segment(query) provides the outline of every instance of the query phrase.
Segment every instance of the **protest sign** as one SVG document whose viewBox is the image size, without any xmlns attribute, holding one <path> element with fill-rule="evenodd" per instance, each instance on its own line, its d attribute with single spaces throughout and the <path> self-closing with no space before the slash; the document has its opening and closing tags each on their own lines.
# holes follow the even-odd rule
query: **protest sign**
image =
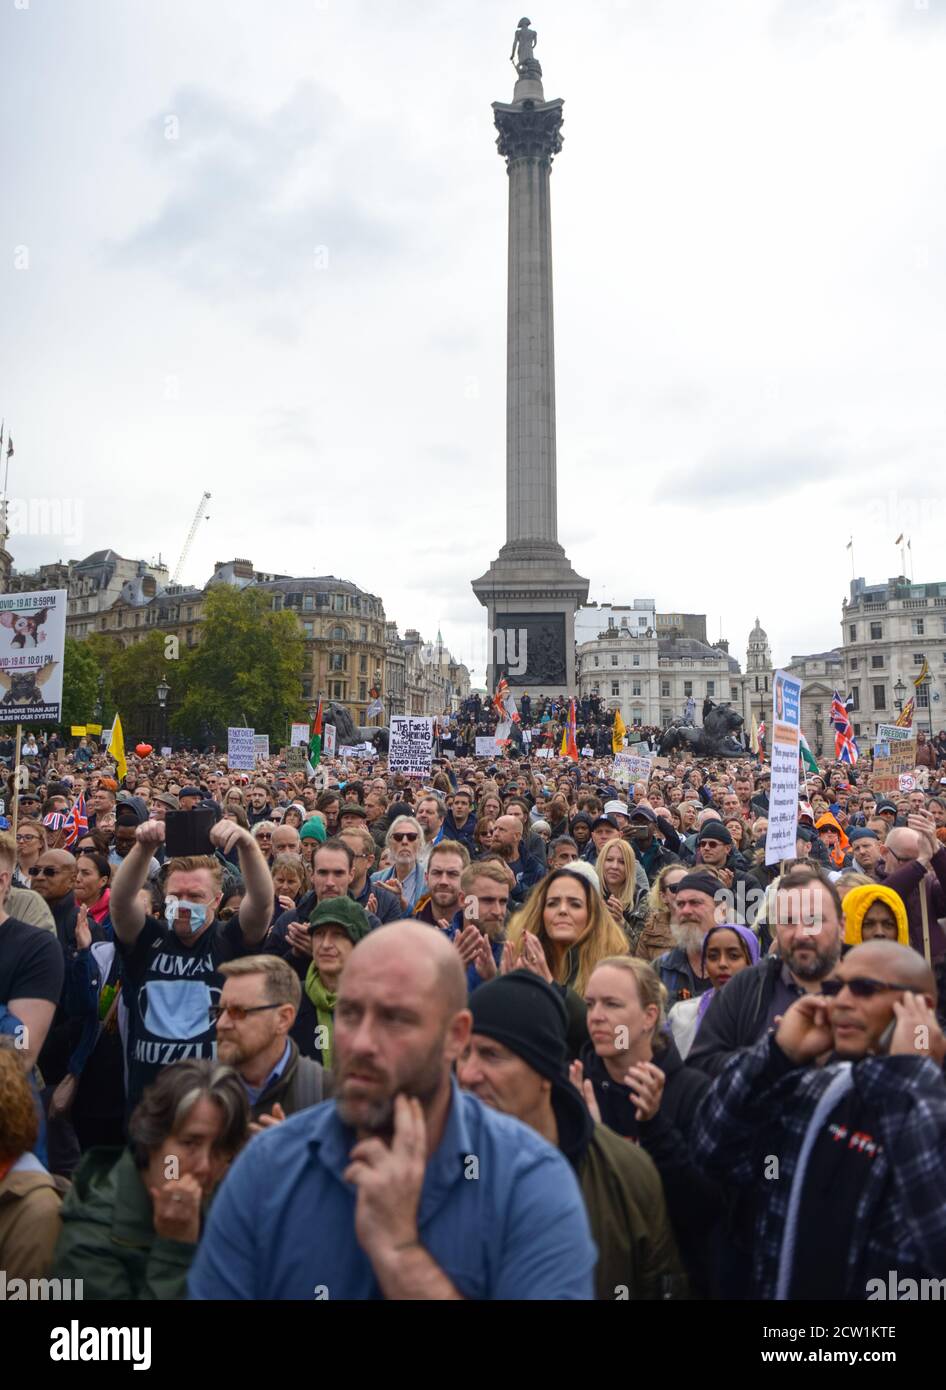
<svg viewBox="0 0 946 1390">
<path fill-rule="evenodd" d="M 910 792 L 916 790 L 917 784 L 915 775 L 912 773 L 901 773 L 899 776 L 899 783 L 898 790 L 902 792 Z"/>
<path fill-rule="evenodd" d="M 323 731 L 323 751 L 326 757 L 334 756 L 336 751 L 336 726 L 333 724 L 325 723 Z"/>
<path fill-rule="evenodd" d="M 228 727 L 228 748 L 227 759 L 228 767 L 232 769 L 251 771 L 255 769 L 256 762 L 255 755 L 255 732 L 252 728 L 234 727 Z"/>
<path fill-rule="evenodd" d="M 254 747 L 256 755 L 258 759 L 268 759 L 270 755 L 269 748 L 269 738 L 268 734 L 254 735 Z"/>
<path fill-rule="evenodd" d="M 299 745 L 295 745 L 288 749 L 286 755 L 286 763 L 287 771 L 292 772 L 306 772 L 307 768 L 307 762 L 306 749 Z"/>
<path fill-rule="evenodd" d="M 171 747 L 162 747 L 160 751 L 162 757 L 170 757 L 173 751 Z"/>
<path fill-rule="evenodd" d="M 901 727 L 897 725 L 880 723 L 877 727 L 875 738 L 877 742 L 891 743 L 912 741 L 914 737 L 912 726 Z"/>
<path fill-rule="evenodd" d="M 401 772 L 412 776 L 427 777 L 431 775 L 433 749 L 433 718 L 424 716 L 395 715 L 391 717 L 388 763 L 391 773 Z"/>
<path fill-rule="evenodd" d="M 546 748 L 536 749 L 533 756 L 544 759 L 548 759 L 554 756 L 553 750 Z"/>
<path fill-rule="evenodd" d="M 768 823 L 765 846 L 765 864 L 770 865 L 795 856 L 796 849 L 798 810 L 800 738 L 800 682 L 779 669 L 774 673 L 771 727 L 771 778 Z"/>
<path fill-rule="evenodd" d="M 310 736 L 309 726 L 304 723 L 292 723 L 290 733 L 290 747 L 300 745 L 309 746 Z"/>
<path fill-rule="evenodd" d="M 501 751 L 495 737 L 483 737 L 477 736 L 475 739 L 475 755 L 478 757 L 494 757 L 499 756 Z"/>
<path fill-rule="evenodd" d="M 612 773 L 615 781 L 625 787 L 641 781 L 647 781 L 651 774 L 653 760 L 645 756 L 627 753 L 619 753 L 614 756 Z"/>
<path fill-rule="evenodd" d="M 870 780 L 871 790 L 889 795 L 902 790 L 900 781 L 901 775 L 914 772 L 916 766 L 917 746 L 915 738 L 889 740 L 889 756 L 874 757 L 872 774 Z M 899 731 L 913 734 L 911 730 Z M 882 726 L 887 729 L 894 726 Z"/>
<path fill-rule="evenodd" d="M 0 695 L 2 699 L 0 722 L 60 723 L 61 717 L 67 590 L 53 590 L 0 595 Z"/>
</svg>

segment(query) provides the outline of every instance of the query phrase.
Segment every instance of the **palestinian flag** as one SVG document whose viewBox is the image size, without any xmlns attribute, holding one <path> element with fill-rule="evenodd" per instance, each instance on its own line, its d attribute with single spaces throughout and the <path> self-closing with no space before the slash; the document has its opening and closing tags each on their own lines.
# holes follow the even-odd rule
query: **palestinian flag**
<svg viewBox="0 0 946 1390">
<path fill-rule="evenodd" d="M 320 697 L 317 712 L 312 728 L 309 744 L 309 760 L 313 767 L 319 766 L 321 754 L 323 723 L 323 705 Z"/>
<path fill-rule="evenodd" d="M 803 764 L 806 771 L 816 775 L 820 774 L 817 762 L 803 733 L 800 732 L 800 756 Z"/>
</svg>

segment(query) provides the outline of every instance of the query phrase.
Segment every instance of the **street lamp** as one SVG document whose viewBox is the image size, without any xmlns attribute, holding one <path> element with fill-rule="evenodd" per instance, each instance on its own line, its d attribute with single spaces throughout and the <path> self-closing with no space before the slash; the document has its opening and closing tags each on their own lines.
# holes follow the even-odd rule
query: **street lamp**
<svg viewBox="0 0 946 1390">
<path fill-rule="evenodd" d="M 159 681 L 156 692 L 160 711 L 160 747 L 166 746 L 166 705 L 170 691 L 170 687 L 163 678 Z"/>
<path fill-rule="evenodd" d="M 896 698 L 896 706 L 898 713 L 902 713 L 904 696 L 906 692 L 906 688 L 901 678 L 899 676 L 894 686 L 894 691 Z"/>
</svg>

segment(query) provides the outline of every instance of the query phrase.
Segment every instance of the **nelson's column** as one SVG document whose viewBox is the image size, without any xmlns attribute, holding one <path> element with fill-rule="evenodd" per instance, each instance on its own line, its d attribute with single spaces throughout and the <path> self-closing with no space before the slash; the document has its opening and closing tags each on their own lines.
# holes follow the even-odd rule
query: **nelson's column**
<svg viewBox="0 0 946 1390">
<path fill-rule="evenodd" d="M 540 67 L 534 56 L 536 37 L 528 19 L 522 19 L 514 38 L 513 55 L 518 76 L 511 104 L 493 102 L 498 152 L 506 159 L 509 188 L 507 348 L 507 390 L 506 541 L 487 573 L 471 582 L 475 595 L 488 610 L 491 644 L 487 682 L 492 691 L 503 674 L 511 686 L 528 687 L 533 694 L 575 693 L 574 612 L 588 597 L 588 581 L 574 572 L 557 537 L 556 443 L 550 194 L 551 159 L 561 150 L 562 99 L 545 102 Z"/>
</svg>

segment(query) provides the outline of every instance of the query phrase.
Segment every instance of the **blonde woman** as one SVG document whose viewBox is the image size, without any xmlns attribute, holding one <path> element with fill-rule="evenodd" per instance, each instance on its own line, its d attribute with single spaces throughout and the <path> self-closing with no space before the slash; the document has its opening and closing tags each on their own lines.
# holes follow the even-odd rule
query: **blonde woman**
<svg viewBox="0 0 946 1390">
<path fill-rule="evenodd" d="M 671 864 L 663 867 L 656 876 L 646 901 L 646 917 L 644 927 L 632 949 L 633 955 L 647 961 L 651 961 L 674 946 L 671 930 L 671 924 L 674 918 L 675 895 L 679 884 L 689 871 L 684 864 Z"/>
<path fill-rule="evenodd" d="M 595 866 L 606 908 L 627 937 L 631 950 L 635 948 L 646 923 L 647 893 L 637 880 L 637 860 L 631 845 L 623 839 L 615 839 L 605 843 L 598 856 Z"/>
<path fill-rule="evenodd" d="M 629 953 L 625 935 L 605 906 L 591 868 L 576 861 L 548 875 L 533 888 L 525 907 L 511 920 L 503 969 L 531 968 L 551 983 L 567 986 L 581 995 L 597 963 L 605 957 Z"/>
</svg>

